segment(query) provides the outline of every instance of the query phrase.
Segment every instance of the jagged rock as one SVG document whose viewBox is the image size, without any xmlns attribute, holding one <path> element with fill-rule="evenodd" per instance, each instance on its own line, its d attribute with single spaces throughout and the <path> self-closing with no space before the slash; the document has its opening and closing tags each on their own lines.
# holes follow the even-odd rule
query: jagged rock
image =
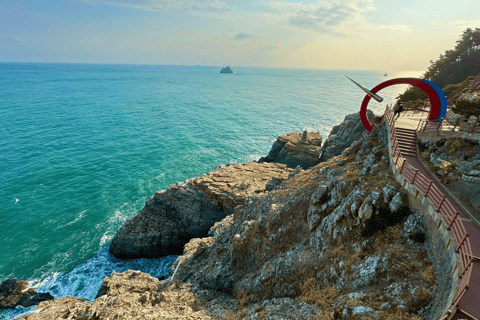
<svg viewBox="0 0 480 320">
<path fill-rule="evenodd" d="M 233 73 L 233 70 L 228 66 L 224 67 L 223 67 L 220 72 L 221 73 Z"/>
<path fill-rule="evenodd" d="M 365 296 L 366 294 L 365 292 L 361 291 L 357 292 L 349 293 L 348 296 L 350 299 L 357 298 L 361 298 Z"/>
<path fill-rule="evenodd" d="M 360 315 L 371 314 L 371 316 L 375 317 L 379 317 L 378 316 L 372 308 L 364 306 L 356 306 L 352 307 L 352 313 L 356 315 Z M 373 314 L 374 312 L 375 314 L 375 315 Z"/>
<path fill-rule="evenodd" d="M 285 136 L 283 135 L 278 137 L 276 141 L 273 145 L 268 155 L 259 159 L 258 163 L 268 162 L 272 162 L 285 164 L 290 168 L 296 168 L 298 165 L 304 169 L 309 168 L 317 164 L 321 151 L 322 136 L 318 133 L 312 132 L 304 132 L 303 134 L 297 133 L 289 133 Z M 305 135 L 305 139 L 303 139 L 302 136 Z"/>
<path fill-rule="evenodd" d="M 302 171 L 301 166 L 299 165 L 297 165 L 294 171 L 295 172 L 290 173 L 288 176 L 289 179 L 294 177 Z"/>
<path fill-rule="evenodd" d="M 468 183 L 473 184 L 480 184 L 480 177 L 476 177 L 463 174 L 462 175 L 462 180 Z"/>
<path fill-rule="evenodd" d="M 384 201 L 385 203 L 389 203 L 392 198 L 395 194 L 396 192 L 396 188 L 389 184 L 388 184 L 381 190 L 383 191 Z"/>
<path fill-rule="evenodd" d="M 317 313 L 318 309 L 316 306 L 308 304 L 303 302 L 299 303 L 293 299 L 289 298 L 274 298 L 269 300 L 265 300 L 262 304 L 262 309 L 261 313 L 265 315 L 265 319 L 271 320 L 278 319 L 293 319 L 306 320 L 314 317 Z M 249 320 L 258 319 L 259 313 L 254 311 L 253 307 L 244 319 L 245 320 Z"/>
<path fill-rule="evenodd" d="M 358 217 L 363 221 L 370 219 L 374 211 L 373 203 L 374 199 L 369 195 L 364 201 L 359 209 L 358 213 Z"/>
<path fill-rule="evenodd" d="M 368 170 L 368 168 L 364 167 L 360 172 L 361 175 L 364 176 L 367 174 Z"/>
<path fill-rule="evenodd" d="M 172 286 L 163 290 L 159 288 L 158 279 L 139 271 L 130 270 L 120 273 L 113 272 L 110 277 L 105 277 L 98 294 L 94 301 L 73 297 L 66 297 L 55 300 L 41 302 L 37 307 L 36 311 L 19 319 L 30 320 L 73 319 L 80 320 L 95 319 L 99 320 L 116 319 L 171 319 L 184 320 L 188 319 L 203 320 L 213 318 L 205 314 L 204 310 L 198 311 L 202 303 L 196 297 L 197 293 L 192 285 L 186 284 L 174 290 Z"/>
<path fill-rule="evenodd" d="M 387 148 L 388 146 L 388 131 L 386 127 L 384 126 L 382 126 L 378 134 L 378 141 L 379 143 L 382 148 Z"/>
<path fill-rule="evenodd" d="M 397 193 L 396 193 L 394 197 L 392 199 L 389 204 L 389 208 L 392 212 L 396 212 L 398 209 L 404 205 L 406 205 L 403 200 L 402 197 L 402 196 L 404 192 L 402 191 Z"/>
<path fill-rule="evenodd" d="M 271 180 L 266 184 L 265 191 L 271 191 L 273 190 L 281 184 L 284 180 L 274 177 L 273 176 L 272 180 Z"/>
<path fill-rule="evenodd" d="M 360 242 L 356 242 L 353 244 L 353 248 L 354 252 L 359 253 L 361 250 L 359 243 Z"/>
<path fill-rule="evenodd" d="M 317 228 L 314 232 L 311 233 L 310 238 L 310 244 L 313 249 L 318 251 L 322 249 L 323 247 L 324 240 L 323 236 L 323 232 L 321 228 Z"/>
<path fill-rule="evenodd" d="M 403 283 L 395 282 L 388 286 L 384 289 L 385 296 L 386 296 L 392 299 L 397 305 L 401 305 L 406 303 L 405 299 L 404 301 L 404 296 L 406 292 L 406 285 Z"/>
<path fill-rule="evenodd" d="M 28 307 L 39 304 L 40 302 L 55 299 L 50 293 L 37 293 L 33 288 L 27 289 L 29 286 L 28 282 L 16 279 L 8 279 L 0 284 L 0 309 L 13 309 L 17 307 L 17 306 Z"/>
<path fill-rule="evenodd" d="M 353 288 L 359 288 L 365 286 L 372 282 L 376 282 L 376 277 L 375 279 L 376 272 L 380 271 L 384 271 L 388 266 L 388 260 L 386 256 L 382 255 L 375 256 L 371 256 L 366 259 L 365 262 L 357 266 L 352 267 L 359 271 L 353 282 Z"/>
<path fill-rule="evenodd" d="M 199 178 L 192 179 L 185 183 L 179 183 L 171 186 L 166 190 L 156 193 L 151 199 L 147 201 L 144 208 L 133 219 L 126 221 L 115 236 L 109 249 L 112 254 L 118 258 L 126 259 L 139 258 L 149 258 L 182 253 L 184 245 L 192 238 L 202 238 L 206 236 L 209 230 L 216 222 L 221 221 L 224 217 L 233 213 L 233 208 L 244 203 L 250 195 L 264 192 L 267 182 L 275 178 L 285 180 L 292 170 L 281 164 L 273 164 L 269 163 L 261 164 L 252 162 L 236 165 L 230 165 L 220 166 L 215 170 Z"/>
<path fill-rule="evenodd" d="M 216 222 L 210 229 L 208 233 L 209 237 L 210 236 L 218 237 L 221 234 L 228 228 L 233 225 L 234 220 L 233 219 L 233 214 L 228 216 L 227 216 L 219 222 Z"/>
<path fill-rule="evenodd" d="M 408 217 L 406 222 L 404 223 L 404 227 L 402 231 L 402 233 L 404 236 L 412 239 L 416 239 L 420 237 L 424 237 L 426 234 L 424 218 L 425 217 L 421 214 L 413 214 Z"/>
<path fill-rule="evenodd" d="M 430 162 L 434 165 L 438 165 L 442 163 L 443 162 L 448 161 L 448 157 L 446 153 L 444 152 L 439 155 L 441 156 L 437 156 L 435 153 L 431 153 L 430 156 Z"/>
<path fill-rule="evenodd" d="M 299 286 L 298 282 L 293 282 L 295 283 L 278 283 L 275 285 L 274 292 L 275 292 L 274 297 L 277 298 L 290 297 L 292 298 L 298 295 L 299 291 Z"/>
<path fill-rule="evenodd" d="M 344 121 L 339 125 L 333 127 L 329 135 L 322 148 L 322 153 L 320 158 L 320 162 L 326 161 L 334 156 L 339 155 L 355 141 L 363 138 L 363 134 L 368 133 L 362 125 L 359 112 L 345 116 Z M 373 112 L 367 109 L 367 118 L 373 118 Z"/>
<path fill-rule="evenodd" d="M 472 176 L 480 176 L 480 166 L 477 166 L 480 164 L 480 160 L 470 161 L 472 162 L 465 161 L 459 162 L 457 169 L 459 172 L 465 175 Z M 479 167 L 478 169 L 475 167 Z M 476 169 L 478 170 L 474 170 L 474 168 Z"/>
<path fill-rule="evenodd" d="M 360 164 L 361 160 L 361 156 L 360 155 L 357 155 L 356 159 L 355 157 L 355 163 L 356 165 Z"/>
</svg>

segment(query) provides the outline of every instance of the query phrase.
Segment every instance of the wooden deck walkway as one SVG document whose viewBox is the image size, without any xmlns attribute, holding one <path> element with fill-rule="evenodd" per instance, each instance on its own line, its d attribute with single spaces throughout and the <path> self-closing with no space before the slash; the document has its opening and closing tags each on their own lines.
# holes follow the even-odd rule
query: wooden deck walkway
<svg viewBox="0 0 480 320">
<path fill-rule="evenodd" d="M 431 176 L 429 171 L 425 169 L 417 158 L 416 145 L 416 130 L 420 121 L 426 119 L 427 113 L 409 111 L 402 113 L 397 120 L 393 119 L 393 110 L 387 106 L 385 116 L 390 126 L 390 131 L 394 163 L 404 177 L 413 184 L 427 197 L 434 203 L 437 209 L 442 215 L 449 226 L 448 228 L 455 238 L 462 267 L 461 280 L 456 299 L 449 309 L 450 313 L 440 319 L 456 319 L 480 320 L 480 226 L 475 225 L 467 214 L 460 209 L 448 196 L 443 189 Z"/>
</svg>

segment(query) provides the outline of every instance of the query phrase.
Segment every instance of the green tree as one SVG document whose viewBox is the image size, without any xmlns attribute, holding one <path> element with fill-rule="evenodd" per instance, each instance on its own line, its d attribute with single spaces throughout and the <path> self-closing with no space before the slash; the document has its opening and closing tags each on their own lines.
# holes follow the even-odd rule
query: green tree
<svg viewBox="0 0 480 320">
<path fill-rule="evenodd" d="M 444 88 L 449 84 L 456 84 L 461 82 L 469 76 L 476 76 L 480 74 L 480 28 L 475 28 L 475 31 L 469 28 L 464 31 L 459 40 L 456 41 L 456 45 L 454 50 L 447 50 L 444 54 L 440 54 L 440 58 L 435 61 L 430 61 L 431 64 L 423 76 L 424 78 L 437 84 L 437 85 L 450 91 L 452 87 Z M 419 89 L 411 87 L 396 98 L 403 102 L 421 99 L 427 99 L 427 96 Z"/>
</svg>

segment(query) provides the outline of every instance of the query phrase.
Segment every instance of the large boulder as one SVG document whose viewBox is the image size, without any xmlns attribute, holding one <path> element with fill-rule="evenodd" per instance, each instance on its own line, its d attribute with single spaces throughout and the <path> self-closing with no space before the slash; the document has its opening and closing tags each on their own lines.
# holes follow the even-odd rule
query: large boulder
<svg viewBox="0 0 480 320">
<path fill-rule="evenodd" d="M 0 309 L 12 309 L 18 307 L 16 306 L 29 307 L 35 305 L 43 301 L 55 299 L 50 293 L 36 293 L 34 289 L 32 288 L 27 289 L 29 286 L 28 282 L 16 279 L 8 279 L 3 282 L 0 286 Z"/>
<path fill-rule="evenodd" d="M 169 186 L 166 190 L 156 192 L 152 198 L 146 202 L 145 207 L 133 219 L 127 220 L 115 236 L 109 250 L 115 257 L 123 259 L 144 258 L 150 258 L 176 254 L 182 254 L 184 245 L 191 239 L 206 237 L 209 230 L 215 223 L 233 213 L 233 208 L 244 203 L 249 196 L 264 193 L 267 183 L 273 179 L 286 180 L 292 170 L 281 164 L 261 164 L 253 162 L 236 165 L 228 165 L 220 166 L 214 171 L 195 179 Z"/>
<path fill-rule="evenodd" d="M 297 133 L 289 133 L 285 136 L 283 135 L 278 137 L 268 155 L 259 159 L 258 163 L 269 162 L 273 162 L 285 164 L 289 167 L 292 168 L 299 166 L 305 169 L 309 168 L 317 164 L 320 155 L 321 149 L 322 138 L 320 134 L 315 132 L 310 132 L 304 131 L 303 134 Z"/>
</svg>

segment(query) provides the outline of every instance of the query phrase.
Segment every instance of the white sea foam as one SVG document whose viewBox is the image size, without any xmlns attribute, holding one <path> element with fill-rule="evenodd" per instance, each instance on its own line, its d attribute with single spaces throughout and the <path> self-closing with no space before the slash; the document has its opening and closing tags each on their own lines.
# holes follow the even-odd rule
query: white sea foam
<svg viewBox="0 0 480 320">
<path fill-rule="evenodd" d="M 66 224 L 65 226 L 70 225 L 75 223 L 84 217 L 84 213 L 85 213 L 89 210 L 87 209 L 85 210 L 84 210 L 78 213 L 73 220 Z"/>
<path fill-rule="evenodd" d="M 68 296 L 73 296 L 83 298 L 90 300 L 94 300 L 102 283 L 105 276 L 110 276 L 113 271 L 118 272 L 122 272 L 128 270 L 138 270 L 147 273 L 155 277 L 165 276 L 169 271 L 171 264 L 176 260 L 177 256 L 170 256 L 154 259 L 138 259 L 126 261 L 117 259 L 108 252 L 108 246 L 102 246 L 95 255 L 79 264 L 69 272 L 57 272 L 45 276 L 41 279 L 35 279 L 28 281 L 32 288 L 41 293 L 48 292 L 53 295 L 55 299 Z M 0 320 L 8 320 L 33 312 L 37 306 L 27 308 L 18 307 L 13 310 L 8 310 L 0 314 Z"/>
</svg>

